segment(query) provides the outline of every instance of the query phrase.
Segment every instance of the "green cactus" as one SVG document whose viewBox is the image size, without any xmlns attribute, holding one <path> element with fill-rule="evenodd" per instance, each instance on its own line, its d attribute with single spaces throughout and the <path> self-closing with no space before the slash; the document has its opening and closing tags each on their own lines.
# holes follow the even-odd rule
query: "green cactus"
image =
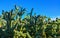
<svg viewBox="0 0 60 38">
<path fill-rule="evenodd" d="M 60 36 L 60 19 L 58 18 L 55 19 L 57 20 L 50 20 L 52 19 L 45 16 L 40 15 L 36 15 L 36 14 L 37 13 L 33 14 L 33 8 L 32 8 L 30 13 L 29 14 L 25 12 L 27 11 L 26 10 L 25 8 L 19 7 L 15 5 L 15 8 L 8 12 L 9 11 L 6 11 L 2 10 L 2 15 L 0 15 L 0 38 L 50 38 L 48 37 L 54 38 L 58 38 L 56 37 Z M 22 20 L 22 16 L 26 13 L 26 15 L 25 15 L 23 19 Z"/>
</svg>

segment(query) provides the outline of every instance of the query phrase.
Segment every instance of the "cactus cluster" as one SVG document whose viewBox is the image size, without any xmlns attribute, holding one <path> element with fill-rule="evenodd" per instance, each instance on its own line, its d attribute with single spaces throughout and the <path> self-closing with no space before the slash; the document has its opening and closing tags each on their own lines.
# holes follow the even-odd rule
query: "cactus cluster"
<svg viewBox="0 0 60 38">
<path fill-rule="evenodd" d="M 4 11 L 4 10 L 2 10 L 2 15 L 0 16 L 0 38 L 59 38 L 60 35 L 60 19 L 59 18 L 56 18 L 56 20 L 51 20 L 52 19 L 45 16 L 42 16 L 42 15 L 36 15 L 36 14 L 33 14 L 33 8 L 32 8 L 30 13 L 27 13 L 25 16 L 23 16 L 26 13 L 26 9 L 21 7 L 20 8 L 18 6 L 15 5 L 15 8 L 8 12 L 8 11 Z M 22 17 L 23 16 L 23 17 Z"/>
</svg>

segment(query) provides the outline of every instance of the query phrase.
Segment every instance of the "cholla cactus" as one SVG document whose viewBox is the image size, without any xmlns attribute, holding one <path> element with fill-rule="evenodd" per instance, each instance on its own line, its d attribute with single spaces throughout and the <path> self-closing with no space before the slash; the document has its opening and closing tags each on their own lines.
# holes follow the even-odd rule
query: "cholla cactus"
<svg viewBox="0 0 60 38">
<path fill-rule="evenodd" d="M 60 19 L 56 18 L 56 20 L 52 20 L 49 18 L 45 16 L 39 15 L 34 14 L 33 16 L 33 8 L 32 8 L 30 13 L 28 15 L 24 16 L 23 15 L 26 13 L 27 14 L 25 11 L 27 10 L 24 8 L 19 8 L 19 7 L 15 5 L 15 9 L 12 9 L 12 10 L 8 12 L 9 11 L 4 12 L 6 11 L 2 10 L 2 15 L 0 17 L 0 38 L 50 38 L 48 37 L 53 38 L 51 37 L 56 38 L 59 36 L 60 36 Z M 22 19 L 22 16 L 24 17 L 26 17 Z"/>
</svg>

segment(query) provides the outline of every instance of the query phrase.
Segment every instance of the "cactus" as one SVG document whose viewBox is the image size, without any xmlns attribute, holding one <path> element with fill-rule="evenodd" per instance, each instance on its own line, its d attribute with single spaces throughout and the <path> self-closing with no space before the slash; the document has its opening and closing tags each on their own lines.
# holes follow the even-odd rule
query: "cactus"
<svg viewBox="0 0 60 38">
<path fill-rule="evenodd" d="M 48 37 L 56 38 L 60 36 L 60 19 L 58 18 L 55 19 L 57 20 L 51 20 L 51 18 L 45 16 L 33 14 L 33 8 L 32 8 L 30 13 L 29 14 L 25 12 L 27 11 L 26 10 L 25 8 L 21 8 L 21 6 L 19 9 L 19 7 L 15 5 L 15 9 L 13 9 L 10 11 L 9 12 L 7 11 L 2 10 L 2 15 L 0 17 L 0 38 L 50 38 Z M 23 20 L 22 17 L 25 13 L 27 14 L 25 15 L 27 16 L 24 16 Z"/>
</svg>

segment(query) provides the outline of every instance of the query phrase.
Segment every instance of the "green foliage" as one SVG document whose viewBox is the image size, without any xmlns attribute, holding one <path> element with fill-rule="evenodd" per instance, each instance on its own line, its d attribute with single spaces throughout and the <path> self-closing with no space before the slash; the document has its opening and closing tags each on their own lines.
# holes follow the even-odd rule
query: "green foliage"
<svg viewBox="0 0 60 38">
<path fill-rule="evenodd" d="M 0 38 L 47 38 L 51 37 L 56 38 L 59 36 L 60 36 L 60 19 L 58 18 L 55 19 L 57 20 L 50 20 L 52 19 L 45 16 L 39 15 L 35 15 L 37 14 L 32 15 L 33 11 L 33 7 L 31 10 L 31 12 L 22 19 L 22 16 L 26 13 L 26 9 L 24 8 L 19 8 L 19 7 L 15 5 L 15 9 L 12 9 L 12 10 L 8 12 L 9 11 L 4 12 L 6 11 L 2 10 L 2 15 L 0 17 Z"/>
</svg>

